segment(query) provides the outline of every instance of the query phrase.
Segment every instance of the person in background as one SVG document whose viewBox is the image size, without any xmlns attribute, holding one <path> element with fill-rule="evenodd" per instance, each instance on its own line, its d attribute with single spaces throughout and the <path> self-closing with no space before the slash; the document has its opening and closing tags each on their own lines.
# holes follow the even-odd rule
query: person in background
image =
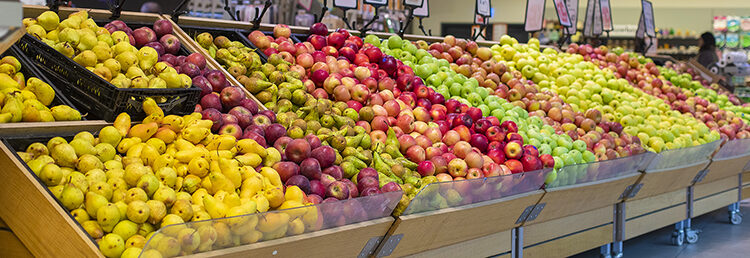
<svg viewBox="0 0 750 258">
<path fill-rule="evenodd" d="M 146 2 L 141 6 L 140 11 L 140 12 L 145 13 L 161 13 L 161 8 L 159 4 L 155 2 Z"/>
<path fill-rule="evenodd" d="M 707 67 L 719 61 L 717 55 L 715 38 L 711 32 L 706 32 L 700 35 L 699 42 L 699 52 L 697 58 L 697 62 L 701 64 L 702 66 Z"/>
</svg>

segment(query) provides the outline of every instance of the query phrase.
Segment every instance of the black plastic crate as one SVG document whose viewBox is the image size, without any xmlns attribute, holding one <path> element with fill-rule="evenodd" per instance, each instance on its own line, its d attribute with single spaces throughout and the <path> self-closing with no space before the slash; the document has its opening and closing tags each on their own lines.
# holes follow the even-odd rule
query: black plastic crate
<svg viewBox="0 0 750 258">
<path fill-rule="evenodd" d="M 50 85 L 55 92 L 55 97 L 51 103 L 49 107 L 61 105 L 65 105 L 69 106 L 74 109 L 80 111 L 69 99 L 65 97 L 61 90 L 57 87 L 53 81 L 48 78 L 45 74 L 38 70 L 36 66 L 22 54 L 18 47 L 14 45 L 4 52 L 0 57 L 11 56 L 15 57 L 19 61 L 21 65 L 20 72 L 24 75 L 25 81 L 32 77 L 35 77 L 46 83 Z M 82 115 L 82 120 L 87 120 L 84 113 Z"/>
<path fill-rule="evenodd" d="M 246 46 L 256 50 L 256 52 L 260 57 L 262 63 L 266 62 L 268 58 L 265 54 L 247 39 L 247 35 L 243 35 L 241 31 L 237 29 L 213 28 L 204 27 L 196 26 L 185 26 L 181 25 L 180 27 L 187 35 L 193 39 L 201 33 L 206 32 L 211 33 L 214 37 L 221 36 L 226 36 L 229 40 L 242 42 Z"/>
<path fill-rule="evenodd" d="M 24 55 L 32 61 L 43 71 L 47 72 L 48 77 L 83 111 L 88 112 L 91 116 L 108 121 L 113 121 L 119 113 L 125 112 L 131 115 L 132 119 L 137 122 L 147 116 L 142 109 L 142 102 L 148 97 L 165 100 L 158 104 L 166 114 L 172 114 L 183 115 L 192 113 L 200 98 L 200 89 L 194 86 L 189 88 L 165 89 L 118 88 L 52 48 L 34 37 L 26 34 L 16 44 Z"/>
</svg>

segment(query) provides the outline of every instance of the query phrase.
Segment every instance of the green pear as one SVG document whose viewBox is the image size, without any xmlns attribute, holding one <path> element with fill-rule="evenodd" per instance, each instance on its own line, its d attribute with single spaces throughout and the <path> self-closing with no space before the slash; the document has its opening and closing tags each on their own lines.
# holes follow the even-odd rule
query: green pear
<svg viewBox="0 0 750 258">
<path fill-rule="evenodd" d="M 146 202 L 139 200 L 133 201 L 128 204 L 126 213 L 127 215 L 127 219 L 136 223 L 143 223 L 147 221 L 150 216 L 150 209 Z"/>
<path fill-rule="evenodd" d="M 130 202 L 137 201 L 141 201 L 145 202 L 148 200 L 148 196 L 144 190 L 140 188 L 135 188 L 135 187 L 127 190 L 126 196 L 124 201 L 129 204 Z"/>
<path fill-rule="evenodd" d="M 111 185 L 106 182 L 102 182 L 100 181 L 90 185 L 88 190 L 91 192 L 99 194 L 106 198 L 108 200 L 110 200 L 112 196 L 113 192 Z"/>
<path fill-rule="evenodd" d="M 81 115 L 79 111 L 65 105 L 60 105 L 51 108 L 50 111 L 56 122 L 57 121 L 80 121 L 81 119 Z"/>
<path fill-rule="evenodd" d="M 111 200 L 113 202 L 124 202 L 127 194 L 127 190 L 121 189 L 115 189 L 114 188 L 113 193 Z"/>
<path fill-rule="evenodd" d="M 173 214 L 180 216 L 184 221 L 190 221 L 193 217 L 193 209 L 191 204 L 189 200 L 181 199 L 179 199 L 175 201 L 170 210 L 170 213 Z"/>
<path fill-rule="evenodd" d="M 60 200 L 64 207 L 65 207 L 69 210 L 78 209 L 83 203 L 84 199 L 84 195 L 82 191 L 76 187 L 70 184 L 68 184 L 63 190 L 61 194 L 61 200 Z"/>
<path fill-rule="evenodd" d="M 175 190 L 169 187 L 163 186 L 162 186 L 153 194 L 152 199 L 154 200 L 163 202 L 167 208 L 172 206 L 176 199 L 176 194 Z"/>
<path fill-rule="evenodd" d="M 97 213 L 99 209 L 109 204 L 108 200 L 103 196 L 99 194 L 91 192 L 87 192 L 86 194 L 85 201 L 85 208 L 88 214 L 91 218 L 97 218 Z"/>
<path fill-rule="evenodd" d="M 128 204 L 122 201 L 118 201 L 114 203 L 117 206 L 120 213 L 120 220 L 126 220 L 127 218 L 127 210 Z"/>
<path fill-rule="evenodd" d="M 73 215 L 74 219 L 80 223 L 82 223 L 90 220 L 90 217 L 86 210 L 81 208 L 79 208 L 72 211 L 71 210 L 71 215 Z"/>
<path fill-rule="evenodd" d="M 38 142 L 34 143 L 33 143 L 27 147 L 26 152 L 30 153 L 34 158 L 40 157 L 40 156 L 49 154 L 48 148 L 44 144 Z"/>
<path fill-rule="evenodd" d="M 153 196 L 155 192 L 159 189 L 160 183 L 158 179 L 155 175 L 151 174 L 146 174 L 141 177 L 137 183 L 137 187 L 142 189 L 146 192 L 149 197 Z"/>
<path fill-rule="evenodd" d="M 69 144 L 65 143 L 61 143 L 53 148 L 52 147 L 51 156 L 59 166 L 69 167 L 74 168 L 78 159 L 77 155 L 74 148 Z"/>
<path fill-rule="evenodd" d="M 136 234 L 139 228 L 137 224 L 131 221 L 127 220 L 122 220 L 116 225 L 115 226 L 112 232 L 112 233 L 116 234 L 120 236 L 124 239 L 127 239 Z"/>
<path fill-rule="evenodd" d="M 117 173 L 121 173 L 119 177 L 123 177 L 124 175 L 124 168 L 122 162 L 119 160 L 115 160 L 116 157 L 117 159 L 117 155 L 114 156 L 112 160 L 105 161 L 104 164 L 104 168 L 105 172 L 109 172 L 109 171 L 118 169 L 122 171 Z"/>
<path fill-rule="evenodd" d="M 103 255 L 107 257 L 120 257 L 122 253 L 123 253 L 125 249 L 125 245 L 124 241 L 122 237 L 116 234 L 111 233 L 104 236 L 99 243 L 99 248 Z"/>
<path fill-rule="evenodd" d="M 93 169 L 86 172 L 85 174 L 88 185 L 90 186 L 97 182 L 106 182 L 107 178 L 106 179 L 106 174 L 100 169 L 96 168 L 98 169 Z M 98 161 L 98 159 L 94 158 L 95 159 Z"/>
<path fill-rule="evenodd" d="M 121 258 L 139 258 L 142 252 L 142 248 L 136 247 L 127 247 L 123 253 L 121 254 Z M 129 242 L 126 242 L 126 246 L 128 246 L 127 243 Z M 144 257 L 146 257 L 145 254 Z"/>
<path fill-rule="evenodd" d="M 73 139 L 69 144 L 73 147 L 77 156 L 81 156 L 87 154 L 94 154 L 94 147 L 90 141 L 83 139 Z"/>
<path fill-rule="evenodd" d="M 148 172 L 142 164 L 136 164 L 138 163 L 134 164 L 133 164 L 126 166 L 124 176 L 125 181 L 127 182 L 128 186 L 133 187 L 135 187 L 142 176 L 143 176 Z"/>
<path fill-rule="evenodd" d="M 54 197 L 60 200 L 62 199 L 62 193 L 65 187 L 65 185 L 59 185 L 57 186 L 50 187 L 48 188 Z"/>
<path fill-rule="evenodd" d="M 80 155 L 77 164 L 77 168 L 80 172 L 85 173 L 86 173 L 92 170 L 100 170 L 100 172 L 103 168 L 103 164 L 101 160 L 97 157 L 91 154 L 82 154 L 84 155 Z M 104 174 L 103 170 L 101 174 Z M 106 175 L 105 178 L 106 180 Z"/>
<path fill-rule="evenodd" d="M 97 239 L 101 238 L 104 234 L 104 233 L 101 227 L 97 222 L 97 221 L 90 220 L 88 221 L 82 222 L 81 225 L 88 235 L 95 239 Z"/>
<path fill-rule="evenodd" d="M 27 161 L 27 165 L 32 171 L 35 175 L 39 176 L 41 171 L 44 167 L 45 166 L 51 163 L 45 163 L 44 161 L 36 159 L 35 159 L 28 162 Z"/>
<path fill-rule="evenodd" d="M 89 185 L 85 175 L 79 172 L 72 172 L 68 177 L 68 183 L 71 184 L 80 189 L 88 189 Z"/>
<path fill-rule="evenodd" d="M 94 155 L 102 162 L 106 162 L 114 159 L 114 158 L 116 154 L 116 150 L 114 146 L 108 143 L 98 143 L 94 148 Z"/>
<path fill-rule="evenodd" d="M 162 168 L 161 168 L 157 171 L 156 175 L 160 182 L 164 185 L 171 188 L 174 188 L 177 182 L 177 174 L 173 167 L 164 167 Z"/>
<path fill-rule="evenodd" d="M 60 144 L 67 143 L 69 143 L 64 138 L 60 137 L 54 137 L 48 141 L 46 147 L 47 145 L 48 150 L 52 151 L 54 147 Z"/>
<path fill-rule="evenodd" d="M 144 70 L 148 70 L 152 68 L 158 61 L 158 54 L 156 50 L 150 47 L 143 47 L 138 51 L 139 67 Z"/>
<path fill-rule="evenodd" d="M 159 224 L 162 220 L 167 214 L 167 209 L 163 202 L 158 201 L 154 200 L 150 200 L 145 203 L 148 205 L 150 213 L 149 216 L 148 222 L 152 224 Z"/>
<path fill-rule="evenodd" d="M 144 247 L 146 242 L 146 238 L 142 235 L 136 234 L 127 239 L 125 244 L 127 249 L 128 248 L 139 248 L 139 249 Z"/>
<path fill-rule="evenodd" d="M 118 190 L 127 191 L 127 184 L 122 177 L 112 177 L 108 176 L 108 178 L 109 178 L 107 182 L 110 186 L 113 191 Z M 121 170 L 111 170 L 114 171 L 123 171 Z M 106 172 L 109 173 L 110 171 Z"/>
<path fill-rule="evenodd" d="M 61 183 L 63 179 L 63 175 L 60 167 L 54 164 L 46 164 L 42 169 L 39 174 L 40 179 L 48 186 L 55 186 Z"/>
<path fill-rule="evenodd" d="M 99 208 L 96 215 L 97 221 L 104 231 L 105 232 L 111 232 L 116 224 L 120 221 L 121 217 L 119 209 L 116 205 L 112 203 L 108 203 L 108 204 Z"/>
</svg>

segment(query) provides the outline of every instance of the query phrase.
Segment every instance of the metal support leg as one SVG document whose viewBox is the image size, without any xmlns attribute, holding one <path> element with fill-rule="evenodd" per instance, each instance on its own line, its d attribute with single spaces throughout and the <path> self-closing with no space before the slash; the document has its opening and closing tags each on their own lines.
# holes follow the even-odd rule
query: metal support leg
<svg viewBox="0 0 750 258">
<path fill-rule="evenodd" d="M 611 244 L 606 244 L 600 247 L 600 257 L 605 258 L 611 258 Z"/>
<path fill-rule="evenodd" d="M 623 244 L 625 233 L 625 216 L 626 202 L 621 202 L 616 204 L 614 209 L 614 213 L 613 228 L 614 226 L 613 235 L 613 241 L 611 251 L 612 257 L 618 258 L 623 256 Z"/>
<path fill-rule="evenodd" d="M 691 230 L 691 218 L 693 217 L 694 191 L 693 186 L 689 186 L 687 190 L 687 218 L 684 224 L 684 234 L 685 234 L 684 238 L 686 242 L 692 244 L 697 242 L 699 238 L 698 236 L 699 230 Z"/>
<path fill-rule="evenodd" d="M 739 174 L 738 191 L 738 201 L 735 203 L 731 204 L 728 208 L 729 216 L 729 220 L 731 224 L 737 225 L 741 223 L 742 221 L 742 215 L 740 211 L 740 202 L 742 199 L 742 189 L 743 185 L 742 174 Z"/>
<path fill-rule="evenodd" d="M 511 230 L 512 237 L 511 256 L 513 258 L 522 258 L 523 256 L 523 227 L 518 227 Z"/>
</svg>

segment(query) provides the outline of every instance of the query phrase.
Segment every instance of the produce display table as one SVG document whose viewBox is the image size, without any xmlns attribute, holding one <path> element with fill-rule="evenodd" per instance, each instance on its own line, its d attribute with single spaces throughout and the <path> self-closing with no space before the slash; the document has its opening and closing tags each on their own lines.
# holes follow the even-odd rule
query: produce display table
<svg viewBox="0 0 750 258">
<path fill-rule="evenodd" d="M 718 148 L 720 141 L 717 141 L 707 144 L 681 149 L 665 151 L 656 155 L 645 170 L 634 187 L 639 190 L 630 194 L 624 199 L 627 201 L 646 198 L 674 191 L 680 189 L 684 189 L 693 184 L 700 171 L 704 170 L 710 162 L 710 158 L 713 152 Z"/>
<path fill-rule="evenodd" d="M 641 235 L 662 227 L 676 223 L 687 218 L 686 189 L 681 189 L 674 191 L 643 198 L 628 200 L 625 207 L 624 240 L 630 239 Z"/>
<path fill-rule="evenodd" d="M 547 221 L 523 227 L 524 246 L 523 249 L 523 256 L 528 257 L 562 257 L 569 256 L 594 248 L 613 242 L 613 209 L 611 205 L 586 212 Z"/>
<path fill-rule="evenodd" d="M 726 142 L 716 153 L 713 157 L 711 163 L 708 168 L 708 171 L 703 179 L 700 183 L 711 182 L 732 176 L 736 176 L 742 172 L 750 160 L 750 139 L 740 139 Z"/>
<path fill-rule="evenodd" d="M 699 216 L 720 208 L 728 206 L 741 200 L 739 194 L 739 175 L 735 173 L 735 175 L 711 182 L 702 182 L 693 186 L 693 198 L 694 202 L 693 209 L 693 217 Z"/>
<path fill-rule="evenodd" d="M 438 256 L 450 256 L 459 252 L 464 256 L 467 250 L 471 250 L 469 256 L 487 256 L 506 253 L 511 251 L 510 230 L 521 224 L 545 192 L 540 190 L 550 170 L 541 170 L 527 173 L 488 178 L 449 182 L 434 183 L 426 187 L 414 198 L 403 214 L 397 218 L 387 238 L 399 238 L 401 242 L 391 251 L 394 258 L 427 251 Z M 454 202 L 449 199 L 449 203 L 456 207 L 445 207 L 437 210 L 428 204 L 436 198 L 456 198 L 452 193 L 460 193 L 461 202 Z M 391 252 L 388 246 L 383 246 L 385 253 Z"/>
</svg>

